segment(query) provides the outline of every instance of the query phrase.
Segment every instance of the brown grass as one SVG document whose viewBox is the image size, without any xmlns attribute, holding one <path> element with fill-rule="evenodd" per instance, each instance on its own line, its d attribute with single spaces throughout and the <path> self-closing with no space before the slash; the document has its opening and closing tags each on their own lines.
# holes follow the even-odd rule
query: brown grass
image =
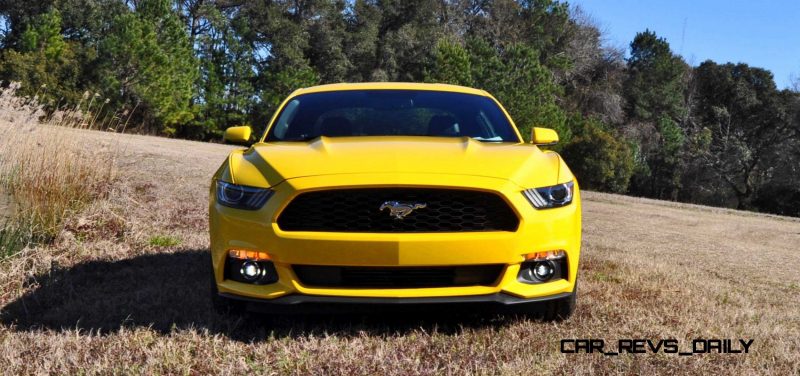
<svg viewBox="0 0 800 376">
<path fill-rule="evenodd" d="M 125 146 L 118 157 L 118 177 L 105 197 L 71 215 L 53 244 L 40 246 L 0 263 L 0 343 L 0 370 L 9 374 L 51 373 L 222 374 L 529 374 L 549 373 L 644 374 L 667 373 L 798 374 L 800 361 L 800 220 L 589 192 L 584 194 L 584 240 L 577 314 L 568 321 L 555 323 L 454 311 L 442 316 L 421 315 L 401 316 L 391 315 L 230 318 L 212 314 L 208 300 L 206 208 L 209 178 L 231 147 L 149 137 L 82 131 L 77 136 L 87 146 L 118 140 Z M 564 338 L 602 338 L 608 341 L 630 337 L 689 340 L 696 338 L 754 338 L 750 354 L 680 356 L 664 354 L 605 356 L 597 354 L 559 354 L 559 341 Z"/>
<path fill-rule="evenodd" d="M 105 127 L 91 111 L 100 110 L 103 104 L 87 92 L 84 98 L 87 102 L 50 114 L 52 120 L 47 124 L 39 124 L 38 119 L 47 115 L 34 98 L 22 98 L 15 95 L 19 84 L 13 83 L 0 93 L 0 108 L 5 121 L 0 128 L 0 193 L 6 203 L 4 232 L 13 232 L 20 227 L 28 229 L 28 241 L 49 242 L 59 234 L 63 227 L 65 220 L 97 199 L 105 197 L 115 177 L 116 171 L 116 153 L 109 150 L 117 145 L 87 145 L 77 130 Z M 15 250 L 6 249 L 3 254 L 13 254 Z"/>
</svg>

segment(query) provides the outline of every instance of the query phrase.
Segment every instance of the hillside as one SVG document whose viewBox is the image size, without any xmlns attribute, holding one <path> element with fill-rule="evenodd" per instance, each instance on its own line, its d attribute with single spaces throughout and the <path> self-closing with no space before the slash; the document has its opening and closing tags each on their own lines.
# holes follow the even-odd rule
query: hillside
<svg viewBox="0 0 800 376">
<path fill-rule="evenodd" d="M 589 192 L 584 193 L 584 239 L 577 313 L 568 322 L 546 323 L 514 318 L 466 315 L 395 317 L 248 317 L 242 320 L 218 316 L 210 311 L 206 262 L 208 244 L 206 215 L 209 179 L 232 146 L 90 131 L 62 130 L 60 136 L 78 137 L 87 148 L 103 151 L 118 150 L 118 173 L 107 198 L 97 201 L 68 222 L 53 244 L 28 250 L 0 262 L 0 343 L 0 369 L 7 374 L 38 373 L 245 374 L 327 373 L 332 374 L 439 374 L 458 373 L 499 374 L 596 372 L 638 374 L 679 370 L 693 373 L 796 374 L 800 371 L 800 219 Z M 597 354 L 559 354 L 559 341 L 570 338 L 602 338 L 609 342 L 622 338 L 679 339 L 682 347 L 695 338 L 755 339 L 749 354 L 679 356 L 674 354 L 605 356 Z"/>
</svg>

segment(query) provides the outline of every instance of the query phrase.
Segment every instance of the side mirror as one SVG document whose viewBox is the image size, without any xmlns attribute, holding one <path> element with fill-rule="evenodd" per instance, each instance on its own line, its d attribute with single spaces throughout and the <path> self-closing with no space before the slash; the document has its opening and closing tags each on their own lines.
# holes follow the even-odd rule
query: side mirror
<svg viewBox="0 0 800 376">
<path fill-rule="evenodd" d="M 234 126 L 226 129 L 224 133 L 223 140 L 227 143 L 249 146 L 252 132 L 252 128 L 249 126 Z"/>
<path fill-rule="evenodd" d="M 544 146 L 551 145 L 558 143 L 559 139 L 558 135 L 554 129 L 534 127 L 531 133 L 531 143 L 536 145 L 540 145 Z"/>
</svg>

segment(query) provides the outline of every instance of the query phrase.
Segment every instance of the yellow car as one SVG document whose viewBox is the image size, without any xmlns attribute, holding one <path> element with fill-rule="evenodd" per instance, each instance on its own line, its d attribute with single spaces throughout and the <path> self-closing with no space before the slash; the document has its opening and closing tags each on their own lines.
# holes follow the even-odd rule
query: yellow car
<svg viewBox="0 0 800 376">
<path fill-rule="evenodd" d="M 525 143 L 511 118 L 496 99 L 483 90 L 440 84 L 393 83 L 327 84 L 295 91 L 280 105 L 261 138 L 251 146 L 251 128 L 235 127 L 225 130 L 226 141 L 249 145 L 248 150 L 234 150 L 213 177 L 210 195 L 210 232 L 213 280 L 212 297 L 216 309 L 273 312 L 332 309 L 422 306 L 477 304 L 533 314 L 549 319 L 567 318 L 574 310 L 581 237 L 581 210 L 578 183 L 558 153 L 538 148 L 559 141 L 552 129 L 533 128 L 531 143 Z"/>
</svg>

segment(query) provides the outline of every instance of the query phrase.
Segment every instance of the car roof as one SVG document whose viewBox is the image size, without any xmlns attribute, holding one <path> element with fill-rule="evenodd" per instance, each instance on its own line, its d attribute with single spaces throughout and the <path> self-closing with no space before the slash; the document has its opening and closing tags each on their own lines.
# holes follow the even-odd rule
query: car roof
<svg viewBox="0 0 800 376">
<path fill-rule="evenodd" d="M 345 91 L 356 90 L 417 90 L 434 91 L 451 92 L 469 94 L 491 97 L 486 91 L 462 86 L 446 84 L 432 83 L 389 82 L 371 82 L 367 83 L 341 83 L 321 85 L 298 89 L 290 95 L 291 97 L 303 94 L 325 92 Z"/>
</svg>

